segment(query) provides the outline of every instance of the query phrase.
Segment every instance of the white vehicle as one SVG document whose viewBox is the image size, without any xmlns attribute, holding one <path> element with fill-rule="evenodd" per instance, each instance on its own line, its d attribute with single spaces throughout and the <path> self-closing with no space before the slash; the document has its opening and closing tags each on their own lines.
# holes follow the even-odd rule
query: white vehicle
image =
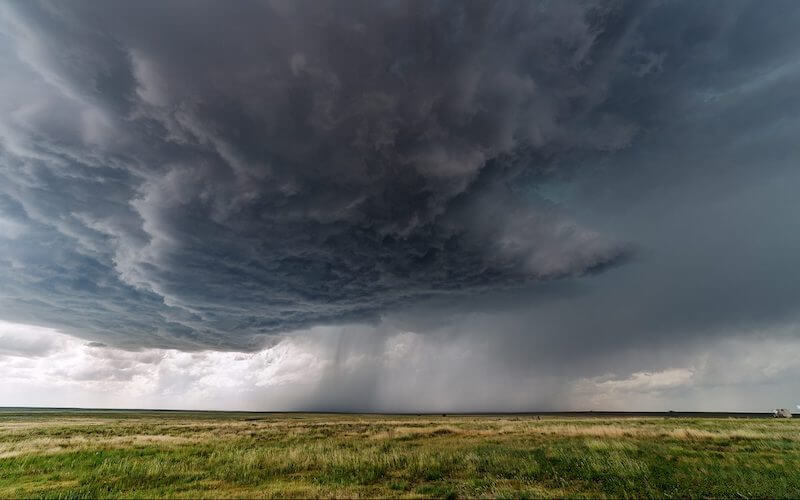
<svg viewBox="0 0 800 500">
<path fill-rule="evenodd" d="M 784 408 L 779 408 L 781 409 L 775 409 L 773 413 L 773 417 L 776 418 L 792 418 L 792 414 L 791 413 L 788 409 Z"/>
</svg>

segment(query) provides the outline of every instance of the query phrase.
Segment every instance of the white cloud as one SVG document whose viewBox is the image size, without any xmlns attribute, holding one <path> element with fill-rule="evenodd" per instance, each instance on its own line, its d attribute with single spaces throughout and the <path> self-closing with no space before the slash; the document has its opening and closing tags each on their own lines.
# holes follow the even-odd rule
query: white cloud
<svg viewBox="0 0 800 500">
<path fill-rule="evenodd" d="M 687 385 L 692 382 L 694 371 L 684 368 L 675 368 L 657 372 L 637 372 L 624 379 L 614 379 L 590 382 L 597 389 L 604 391 L 647 391 L 678 387 Z"/>
<path fill-rule="evenodd" d="M 673 409 L 707 411 L 767 411 L 771 408 L 788 406 L 790 402 L 785 399 L 797 390 L 795 382 L 800 376 L 800 339 L 790 335 L 797 327 L 788 326 L 767 332 L 752 332 L 747 336 L 721 340 L 702 347 L 697 347 L 680 356 L 685 364 L 651 372 L 642 371 L 620 376 L 616 374 L 580 378 L 574 382 L 570 391 L 576 401 L 595 409 L 624 410 L 660 410 Z"/>
<path fill-rule="evenodd" d="M 325 363 L 310 349 L 303 350 L 304 342 L 287 339 L 270 348 L 254 353 L 219 352 L 213 351 L 190 352 L 162 349 L 146 349 L 139 351 L 128 351 L 86 342 L 49 328 L 0 322 L 0 401 L 6 405 L 91 406 L 193 408 L 224 408 L 231 393 L 250 394 L 254 391 L 293 384 L 304 384 L 319 378 Z"/>
<path fill-rule="evenodd" d="M 68 337 L 59 334 L 54 329 L 11 323 L 0 321 L 0 357 L 18 356 L 29 357 L 47 356 L 57 348 L 63 347 L 63 344 Z"/>
</svg>

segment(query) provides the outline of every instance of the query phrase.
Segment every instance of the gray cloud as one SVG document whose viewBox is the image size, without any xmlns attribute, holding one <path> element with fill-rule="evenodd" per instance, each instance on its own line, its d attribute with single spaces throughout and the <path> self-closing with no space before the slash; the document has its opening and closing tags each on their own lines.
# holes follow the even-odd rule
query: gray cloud
<svg viewBox="0 0 800 500">
<path fill-rule="evenodd" d="M 0 208 L 0 319 L 49 326 L 111 347 L 254 351 L 278 343 L 277 335 L 324 325 L 346 325 L 352 332 L 329 355 L 377 357 L 388 337 L 404 331 L 427 335 L 432 344 L 482 346 L 471 372 L 506 382 L 538 380 L 543 405 L 578 376 L 599 385 L 605 375 L 627 388 L 651 382 L 640 373 L 673 369 L 695 351 L 748 332 L 769 330 L 771 338 L 795 337 L 800 293 L 796 259 L 800 246 L 797 203 L 798 57 L 800 9 L 795 2 L 501 2 L 496 4 L 435 2 L 190 2 L 165 3 L 23 2 L 0 6 Z M 309 406 L 376 406 L 378 362 L 353 373 L 334 364 Z M 496 387 L 474 379 L 472 387 Z"/>
<path fill-rule="evenodd" d="M 551 156 L 565 150 L 610 151 L 629 145 L 637 126 L 601 107 L 621 36 L 606 33 L 604 24 L 628 15 L 622 6 L 570 4 L 430 5 L 424 3 L 335 6 L 315 3 L 244 3 L 236 8 L 191 3 L 191 11 L 203 14 L 186 18 L 188 3 L 161 5 L 24 4 L 5 7 L 4 30 L 22 68 L 42 89 L 25 100 L 10 103 L 4 138 L 9 202 L 67 249 L 57 274 L 81 275 L 72 295 L 98 301 L 100 280 L 123 294 L 160 345 L 253 347 L 253 335 L 322 323 L 373 317 L 387 308 L 431 294 L 508 285 L 581 274 L 614 264 L 629 253 L 627 247 L 577 223 L 555 206 L 508 189 L 523 176 L 544 176 Z M 31 316 L 46 317 L 51 307 L 27 304 Z M 10 297 L 15 306 L 28 299 L 22 289 Z M 108 327 L 97 321 L 91 326 L 101 338 Z M 180 30 L 159 25 L 182 19 Z M 98 306 L 77 302 L 84 311 Z"/>
</svg>

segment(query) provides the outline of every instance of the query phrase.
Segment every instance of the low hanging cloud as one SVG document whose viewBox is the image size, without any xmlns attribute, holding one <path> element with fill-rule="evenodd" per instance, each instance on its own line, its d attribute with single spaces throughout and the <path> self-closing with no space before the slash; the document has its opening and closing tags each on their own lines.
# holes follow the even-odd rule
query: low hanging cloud
<svg viewBox="0 0 800 500">
<path fill-rule="evenodd" d="M 500 2 L 494 3 L 243 1 L 230 5 L 202 1 L 160 3 L 30 1 L 0 5 L 0 289 L 0 320 L 49 329 L 90 342 L 100 351 L 195 353 L 261 353 L 309 338 L 325 347 L 306 347 L 325 369 L 320 386 L 285 404 L 296 408 L 408 408 L 425 393 L 430 408 L 461 407 L 478 400 L 504 408 L 557 407 L 560 393 L 636 394 L 649 404 L 701 400 L 684 389 L 700 381 L 696 353 L 757 334 L 765 341 L 792 344 L 800 314 L 798 265 L 800 220 L 796 198 L 800 102 L 797 98 L 800 7 L 794 2 Z M 389 339 L 415 339 L 398 359 L 430 375 L 440 356 L 454 356 L 441 367 L 462 377 L 440 376 L 440 391 L 393 390 L 394 404 L 371 382 L 390 372 Z M 44 360 L 60 347 L 16 330 L 0 339 L 0 355 Z M 346 359 L 373 359 L 354 371 L 343 367 Z M 530 384 L 537 386 L 535 399 L 515 395 Z M 591 400 L 613 406 L 622 396 Z M 484 399 L 465 385 L 498 395 Z"/>
<path fill-rule="evenodd" d="M 15 73 L 4 78 L 9 94 L 3 131 L 7 204 L 20 220 L 4 223 L 34 227 L 62 253 L 47 280 L 68 281 L 42 305 L 30 299 L 43 293 L 19 278 L 5 303 L 28 310 L 31 317 L 48 318 L 55 308 L 70 309 L 63 295 L 82 310 L 96 309 L 108 294 L 121 297 L 116 307 L 136 316 L 149 332 L 126 328 L 126 338 L 109 339 L 118 344 L 253 348 L 256 335 L 333 322 L 375 318 L 384 310 L 432 294 L 524 284 L 532 281 L 580 275 L 617 264 L 631 253 L 627 245 L 581 225 L 553 204 L 513 189 L 524 178 L 549 176 L 553 156 L 565 151 L 612 151 L 628 146 L 638 125 L 604 106 L 615 69 L 626 48 L 625 32 L 609 32 L 606 24 L 626 21 L 630 8 L 614 4 L 554 4 L 442 5 L 383 3 L 332 5 L 313 2 L 244 2 L 235 8 L 202 2 L 141 5 L 31 3 L 4 6 L 3 29 Z M 99 337 L 116 334 L 95 314 L 79 328 Z M 19 277 L 37 265 L 29 256 L 16 256 Z M 18 253 L 33 242 L 16 237 L 12 246 Z M 167 29 L 170 22 L 181 22 L 182 29 Z M 80 330 L 66 321 L 59 326 Z"/>
</svg>

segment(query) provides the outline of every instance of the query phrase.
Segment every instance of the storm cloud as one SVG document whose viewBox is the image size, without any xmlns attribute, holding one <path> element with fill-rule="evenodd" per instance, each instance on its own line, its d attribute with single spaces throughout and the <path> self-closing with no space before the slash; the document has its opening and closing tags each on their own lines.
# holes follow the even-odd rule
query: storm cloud
<svg viewBox="0 0 800 500">
<path fill-rule="evenodd" d="M 0 320 L 57 330 L 98 344 L 97 349 L 258 352 L 319 339 L 321 384 L 291 406 L 399 409 L 415 398 L 430 397 L 426 407 L 443 408 L 442 393 L 451 392 L 453 407 L 521 409 L 524 405 L 556 406 L 562 389 L 612 391 L 683 386 L 698 372 L 697 353 L 754 344 L 754 337 L 794 346 L 800 309 L 800 207 L 797 203 L 800 60 L 800 6 L 795 2 L 288 2 L 242 1 L 234 3 L 177 0 L 168 2 L 8 2 L 0 12 Z M 426 373 L 442 354 L 440 373 L 461 373 L 462 385 L 445 375 L 438 390 L 377 401 L 377 379 L 398 339 L 417 338 L 401 359 Z M 0 355 L 42 357 L 56 349 L 43 339 L 0 344 Z M 512 396 L 495 387 L 537 386 L 537 397 Z M 352 372 L 335 359 L 373 359 Z M 476 398 L 467 385 L 497 394 L 497 399 Z M 341 332 L 324 341 L 325 328 Z"/>
</svg>

